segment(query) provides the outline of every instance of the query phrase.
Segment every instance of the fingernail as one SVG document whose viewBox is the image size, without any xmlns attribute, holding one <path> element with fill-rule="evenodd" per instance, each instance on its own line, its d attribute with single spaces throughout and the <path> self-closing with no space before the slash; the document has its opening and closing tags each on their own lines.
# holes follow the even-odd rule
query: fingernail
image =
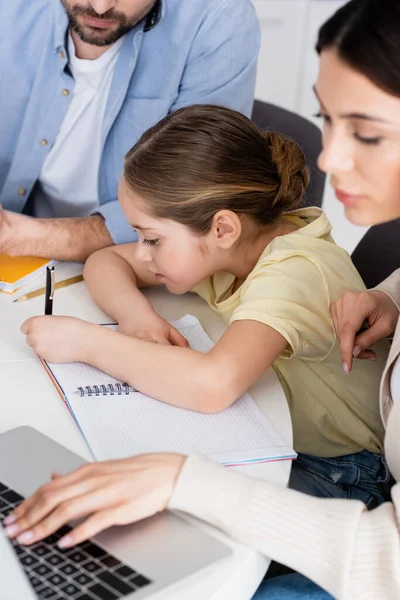
<svg viewBox="0 0 400 600">
<path fill-rule="evenodd" d="M 373 357 L 369 357 L 368 360 L 372 361 L 376 361 L 377 359 L 377 357 L 375 356 L 371 356 Z"/>
<path fill-rule="evenodd" d="M 350 370 L 349 372 L 349 367 L 347 362 L 345 361 L 344 360 L 342 364 L 344 372 L 347 374 L 349 374 Z"/>
<path fill-rule="evenodd" d="M 11 514 L 4 518 L 3 523 L 6 525 L 8 525 L 16 521 L 17 519 L 18 518 Z"/>
<path fill-rule="evenodd" d="M 353 355 L 356 359 L 357 357 L 360 353 L 362 349 L 361 348 L 359 345 L 354 346 Z"/>
<path fill-rule="evenodd" d="M 71 536 L 65 536 L 59 540 L 57 544 L 59 548 L 67 548 L 73 545 L 73 540 Z"/>
<path fill-rule="evenodd" d="M 8 537 L 12 536 L 18 533 L 20 529 L 18 525 L 10 525 L 5 528 L 5 532 Z"/>
<path fill-rule="evenodd" d="M 25 531 L 25 532 L 18 536 L 17 538 L 17 542 L 23 544 L 24 544 L 32 540 L 33 538 L 33 532 L 31 531 Z"/>
</svg>

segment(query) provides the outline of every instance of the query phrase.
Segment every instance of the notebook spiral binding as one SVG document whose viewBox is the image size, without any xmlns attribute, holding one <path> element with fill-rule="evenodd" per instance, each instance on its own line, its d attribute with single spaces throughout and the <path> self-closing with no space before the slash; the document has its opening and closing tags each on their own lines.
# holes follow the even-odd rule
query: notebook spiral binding
<svg viewBox="0 0 400 600">
<path fill-rule="evenodd" d="M 84 386 L 80 386 L 76 389 L 81 397 L 92 396 L 123 395 L 129 395 L 129 393 L 135 391 L 134 389 L 127 384 L 115 383 L 115 384 Z"/>
</svg>

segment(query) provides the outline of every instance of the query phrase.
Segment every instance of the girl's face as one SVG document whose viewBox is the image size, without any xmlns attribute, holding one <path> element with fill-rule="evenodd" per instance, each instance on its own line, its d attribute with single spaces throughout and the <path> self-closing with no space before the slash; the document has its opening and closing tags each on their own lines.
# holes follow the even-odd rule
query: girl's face
<svg viewBox="0 0 400 600">
<path fill-rule="evenodd" d="M 119 199 L 128 220 L 137 231 L 139 236 L 136 256 L 148 265 L 148 270 L 156 275 L 160 282 L 164 284 L 172 294 L 182 294 L 192 289 L 196 284 L 210 276 L 220 268 L 213 245 L 207 243 L 207 236 L 198 236 L 193 233 L 185 226 L 172 220 L 154 217 L 145 212 L 145 205 L 141 199 L 136 197 L 122 178 L 119 188 Z"/>
<path fill-rule="evenodd" d="M 320 69 L 315 91 L 320 104 L 320 112 L 323 119 L 323 149 L 319 158 L 319 167 L 331 176 L 331 183 L 339 200 L 344 206 L 346 216 L 352 223 L 360 225 L 369 225 L 400 218 L 400 98 L 390 95 L 376 86 L 367 78 L 353 69 L 341 60 L 334 49 L 322 51 L 320 62 Z"/>
</svg>

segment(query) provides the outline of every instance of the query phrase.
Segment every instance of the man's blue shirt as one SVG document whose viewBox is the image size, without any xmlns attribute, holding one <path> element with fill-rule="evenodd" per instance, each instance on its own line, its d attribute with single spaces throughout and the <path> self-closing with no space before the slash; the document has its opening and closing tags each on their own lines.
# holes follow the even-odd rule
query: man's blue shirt
<svg viewBox="0 0 400 600">
<path fill-rule="evenodd" d="M 236 109 L 250 116 L 252 106 L 260 39 L 258 22 L 250 0 L 161 0 L 159 13 L 149 26 L 149 20 L 141 22 L 125 36 L 115 68 L 104 119 L 101 124 L 103 148 L 98 180 L 99 208 L 114 242 L 121 243 L 136 239 L 135 233 L 126 220 L 117 199 L 117 191 L 125 154 L 137 141 L 143 132 L 169 113 L 183 106 L 200 103 L 218 104 Z M 5 209 L 22 212 L 40 174 L 44 160 L 54 143 L 74 92 L 74 81 L 68 70 L 67 37 L 68 20 L 60 0 L 0 0 L 0 202 Z"/>
</svg>

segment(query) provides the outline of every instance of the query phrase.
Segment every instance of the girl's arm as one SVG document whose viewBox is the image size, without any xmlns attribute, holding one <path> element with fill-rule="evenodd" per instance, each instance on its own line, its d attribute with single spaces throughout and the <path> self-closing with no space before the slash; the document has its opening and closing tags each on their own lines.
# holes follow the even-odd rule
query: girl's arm
<svg viewBox="0 0 400 600">
<path fill-rule="evenodd" d="M 112 247 L 99 251 L 90 256 L 86 263 L 84 271 L 85 281 L 93 299 L 105 312 L 118 322 L 118 331 L 126 335 L 130 335 L 163 344 L 170 344 L 187 347 L 187 342 L 184 337 L 167 322 L 159 316 L 139 289 L 155 285 L 160 285 L 154 274 L 149 271 L 144 263 L 137 259 L 138 243 L 131 243 Z"/>
<path fill-rule="evenodd" d="M 27 341 L 39 356 L 51 362 L 64 362 L 81 361 L 94 366 L 129 384 L 143 393 L 172 405 L 207 413 L 219 412 L 234 402 L 247 388 L 251 386 L 285 349 L 287 343 L 283 336 L 269 326 L 259 322 L 250 320 L 235 321 L 228 329 L 211 351 L 206 354 L 187 348 L 160 344 L 126 336 L 103 327 L 68 317 L 34 317 L 23 323 L 22 330 L 27 336 Z"/>
<path fill-rule="evenodd" d="M 109 247 L 98 251 L 88 258 L 84 270 L 84 277 L 91 296 L 98 306 L 119 323 L 129 322 L 132 327 L 136 324 L 141 326 L 146 322 L 151 322 L 159 317 L 143 294 L 138 289 L 159 284 L 155 275 L 149 272 L 145 264 L 136 258 L 137 242 Z"/>
</svg>

